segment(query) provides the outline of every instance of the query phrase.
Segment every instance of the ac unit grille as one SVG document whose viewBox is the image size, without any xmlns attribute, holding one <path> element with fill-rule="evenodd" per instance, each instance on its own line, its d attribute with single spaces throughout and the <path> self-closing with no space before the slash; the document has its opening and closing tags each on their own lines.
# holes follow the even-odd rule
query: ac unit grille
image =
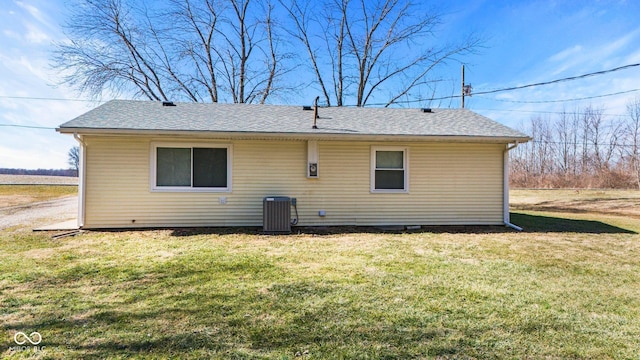
<svg viewBox="0 0 640 360">
<path fill-rule="evenodd" d="M 268 233 L 291 233 L 291 201 L 290 197 L 278 196 L 276 197 L 265 197 L 263 200 L 263 232 Z"/>
</svg>

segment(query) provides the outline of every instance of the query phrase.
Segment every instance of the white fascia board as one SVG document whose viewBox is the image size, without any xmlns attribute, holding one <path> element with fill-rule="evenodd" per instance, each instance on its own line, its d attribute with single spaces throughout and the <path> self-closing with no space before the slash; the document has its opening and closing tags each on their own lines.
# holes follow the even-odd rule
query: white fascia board
<svg viewBox="0 0 640 360">
<path fill-rule="evenodd" d="M 198 137 L 208 138 L 229 139 L 302 140 L 334 140 L 357 141 L 397 141 L 442 142 L 487 143 L 505 144 L 517 142 L 522 143 L 529 141 L 530 137 L 493 137 L 489 136 L 429 135 L 362 134 L 322 133 L 273 133 L 251 132 L 234 132 L 171 130 L 152 130 L 118 129 L 74 128 L 59 128 L 55 130 L 63 134 L 104 135 L 123 136 L 121 135 L 136 136 L 142 135 L 155 136 Z"/>
</svg>

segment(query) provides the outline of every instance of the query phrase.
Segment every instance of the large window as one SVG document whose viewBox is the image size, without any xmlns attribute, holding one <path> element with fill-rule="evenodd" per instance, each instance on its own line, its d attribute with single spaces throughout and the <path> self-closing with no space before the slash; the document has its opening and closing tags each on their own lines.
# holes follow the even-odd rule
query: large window
<svg viewBox="0 0 640 360">
<path fill-rule="evenodd" d="M 155 144 L 152 148 L 152 160 L 153 164 L 152 175 L 152 189 L 158 191 L 230 191 L 231 168 L 230 167 L 230 145 L 218 146 L 185 146 L 181 144 Z"/>
<path fill-rule="evenodd" d="M 407 148 L 391 147 L 373 147 L 371 157 L 372 166 L 371 183 L 371 192 L 408 192 Z"/>
</svg>

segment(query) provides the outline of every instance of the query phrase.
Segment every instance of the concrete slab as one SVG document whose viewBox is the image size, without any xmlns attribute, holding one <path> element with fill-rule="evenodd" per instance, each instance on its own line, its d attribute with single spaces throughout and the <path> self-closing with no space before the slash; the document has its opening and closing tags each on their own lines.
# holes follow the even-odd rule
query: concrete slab
<svg viewBox="0 0 640 360">
<path fill-rule="evenodd" d="M 77 230 L 79 229 L 78 224 L 76 219 L 72 219 L 67 221 L 48 225 L 32 229 L 34 230 L 32 231 L 66 231 Z"/>
</svg>

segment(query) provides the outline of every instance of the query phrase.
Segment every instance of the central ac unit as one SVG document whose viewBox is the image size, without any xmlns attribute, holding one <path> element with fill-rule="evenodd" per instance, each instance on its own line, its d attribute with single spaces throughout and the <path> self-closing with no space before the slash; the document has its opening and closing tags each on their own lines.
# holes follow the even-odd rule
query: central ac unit
<svg viewBox="0 0 640 360">
<path fill-rule="evenodd" d="M 272 197 L 265 197 L 263 200 L 263 232 L 268 233 L 291 233 L 291 200 L 289 197 L 279 196 L 274 196 Z"/>
</svg>

